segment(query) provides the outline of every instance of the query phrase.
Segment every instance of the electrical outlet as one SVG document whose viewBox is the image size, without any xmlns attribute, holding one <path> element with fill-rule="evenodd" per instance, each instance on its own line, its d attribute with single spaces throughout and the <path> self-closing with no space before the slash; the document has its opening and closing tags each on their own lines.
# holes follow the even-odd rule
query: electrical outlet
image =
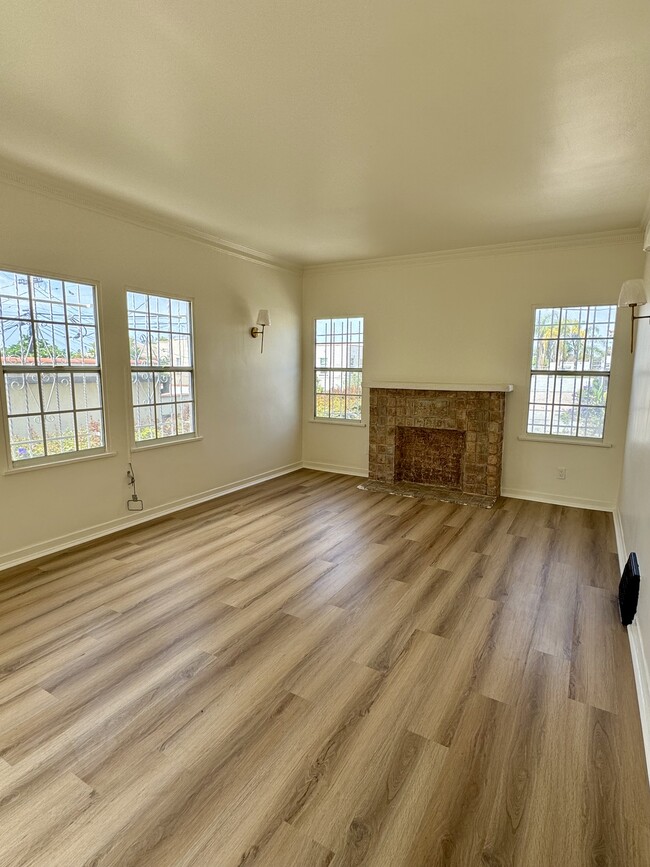
<svg viewBox="0 0 650 867">
<path fill-rule="evenodd" d="M 557 470 L 557 479 L 562 480 L 566 480 L 566 468 L 564 467 L 558 467 Z"/>
</svg>

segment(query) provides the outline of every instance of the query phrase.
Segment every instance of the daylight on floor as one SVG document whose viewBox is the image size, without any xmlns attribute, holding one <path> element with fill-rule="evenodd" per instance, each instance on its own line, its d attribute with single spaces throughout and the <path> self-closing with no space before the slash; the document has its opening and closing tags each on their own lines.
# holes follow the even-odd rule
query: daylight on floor
<svg viewBox="0 0 650 867">
<path fill-rule="evenodd" d="M 480 867 L 649 867 L 650 859 L 650 524 L 650 6 L 638 0 L 581 4 L 335 2 L 153 3 L 7 3 L 3 5 L 0 172 L 0 867 Z"/>
</svg>

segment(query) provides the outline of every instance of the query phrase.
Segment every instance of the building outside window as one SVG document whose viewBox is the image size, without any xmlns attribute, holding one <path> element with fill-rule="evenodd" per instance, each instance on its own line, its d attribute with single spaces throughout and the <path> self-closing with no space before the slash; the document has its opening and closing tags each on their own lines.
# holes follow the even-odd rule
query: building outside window
<svg viewBox="0 0 650 867">
<path fill-rule="evenodd" d="M 315 323 L 314 413 L 315 418 L 361 421 L 362 403 L 363 333 L 364 321 L 362 317 L 317 319 Z"/>
<path fill-rule="evenodd" d="M 50 463 L 79 454 L 88 455 L 105 449 L 105 434 L 98 326 L 96 285 L 89 283 L 21 272 L 0 271 L 0 358 L 2 365 L 2 388 L 10 458 L 14 465 L 25 462 Z"/>
<path fill-rule="evenodd" d="M 132 291 L 128 291 L 127 297 L 134 431 L 135 443 L 161 439 L 194 436 L 196 431 L 194 385 L 192 311 L 191 301 Z"/>
</svg>

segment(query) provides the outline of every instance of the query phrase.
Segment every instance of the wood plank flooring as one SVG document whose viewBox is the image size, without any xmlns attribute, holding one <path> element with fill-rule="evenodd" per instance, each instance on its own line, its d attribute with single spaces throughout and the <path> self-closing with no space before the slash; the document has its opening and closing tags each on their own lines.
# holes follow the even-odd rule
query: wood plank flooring
<svg viewBox="0 0 650 867">
<path fill-rule="evenodd" d="M 0 576 L 0 865 L 190 867 L 351 867 L 427 867 L 431 865 L 547 867 L 650 865 L 650 800 L 627 636 L 616 615 L 617 568 L 611 515 L 501 498 L 493 511 L 357 491 L 358 479 L 303 470 L 139 528 L 121 536 Z"/>
</svg>

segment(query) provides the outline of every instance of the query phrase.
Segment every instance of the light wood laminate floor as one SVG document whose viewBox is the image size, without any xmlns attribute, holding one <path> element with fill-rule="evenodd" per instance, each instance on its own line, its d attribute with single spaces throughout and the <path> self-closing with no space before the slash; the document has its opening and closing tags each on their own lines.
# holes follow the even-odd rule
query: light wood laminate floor
<svg viewBox="0 0 650 867">
<path fill-rule="evenodd" d="M 391 867 L 426 865 L 557 867 L 650 865 L 650 802 L 628 641 L 616 611 L 617 562 L 610 514 L 501 498 L 493 511 L 358 491 L 358 479 L 303 470 L 5 576 L 0 581 L 0 865 L 85 865 L 313 867 L 336 865 Z"/>
</svg>

